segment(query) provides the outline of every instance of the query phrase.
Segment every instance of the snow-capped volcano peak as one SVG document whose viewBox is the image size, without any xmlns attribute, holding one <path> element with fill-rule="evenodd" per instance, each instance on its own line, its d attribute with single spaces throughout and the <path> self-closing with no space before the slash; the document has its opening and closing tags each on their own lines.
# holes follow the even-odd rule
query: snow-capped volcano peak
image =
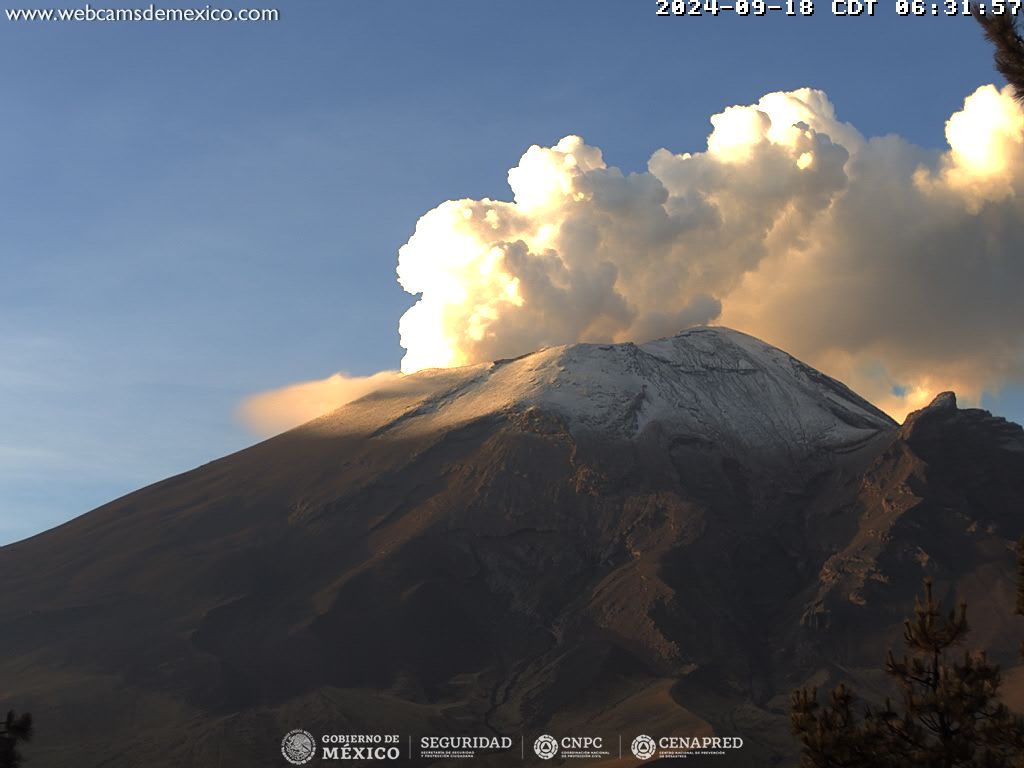
<svg viewBox="0 0 1024 768">
<path fill-rule="evenodd" d="M 676 435 L 693 437 L 730 449 L 796 453 L 853 446 L 896 425 L 886 415 L 841 384 L 778 349 L 745 334 L 721 327 L 701 327 L 643 344 L 577 344 L 548 348 L 514 359 L 454 369 L 427 370 L 408 376 L 399 388 L 372 394 L 315 423 L 317 428 L 366 429 L 377 434 L 442 429 L 485 416 L 534 409 L 561 418 L 573 432 L 608 433 L 617 437 L 637 437 L 654 426 Z"/>
</svg>

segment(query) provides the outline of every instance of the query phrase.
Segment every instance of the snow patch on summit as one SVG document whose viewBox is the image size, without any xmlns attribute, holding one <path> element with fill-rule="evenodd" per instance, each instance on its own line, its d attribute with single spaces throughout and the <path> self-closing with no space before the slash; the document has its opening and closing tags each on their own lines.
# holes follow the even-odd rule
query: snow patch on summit
<svg viewBox="0 0 1024 768">
<path fill-rule="evenodd" d="M 852 448 L 897 426 L 889 417 L 839 383 L 776 348 L 747 335 L 726 328 L 702 327 L 644 344 L 578 344 L 548 348 L 515 359 L 454 369 L 428 370 L 409 376 L 405 393 L 371 395 L 340 410 L 344 421 L 356 416 L 366 426 L 377 421 L 376 434 L 444 430 L 485 416 L 533 409 L 559 416 L 573 432 L 601 433 L 631 439 L 656 426 L 669 434 L 702 439 L 730 449 L 795 455 Z"/>
</svg>

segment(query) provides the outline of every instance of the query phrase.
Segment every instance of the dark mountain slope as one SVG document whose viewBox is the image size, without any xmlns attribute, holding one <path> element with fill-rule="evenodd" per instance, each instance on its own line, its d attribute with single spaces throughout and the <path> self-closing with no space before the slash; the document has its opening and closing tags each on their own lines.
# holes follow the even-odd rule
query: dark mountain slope
<svg viewBox="0 0 1024 768">
<path fill-rule="evenodd" d="M 575 345 L 480 367 L 423 373 L 289 433 L 125 497 L 41 536 L 0 549 L 1 698 L 37 715 L 36 766 L 280 766 L 279 738 L 290 728 L 343 733 L 636 733 L 741 735 L 747 742 L 737 765 L 766 764 L 792 751 L 785 719 L 788 690 L 802 681 L 848 678 L 870 683 L 924 573 L 972 600 L 976 635 L 1010 660 L 1021 633 L 1010 613 L 1024 463 L 1020 428 L 942 399 L 900 427 L 840 384 L 759 341 L 725 329 L 699 329 L 646 345 Z"/>
</svg>

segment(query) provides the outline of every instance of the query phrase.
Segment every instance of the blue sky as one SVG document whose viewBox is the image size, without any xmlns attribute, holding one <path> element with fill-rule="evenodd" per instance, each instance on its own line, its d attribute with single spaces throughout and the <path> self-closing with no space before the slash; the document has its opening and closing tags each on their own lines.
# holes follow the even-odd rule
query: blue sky
<svg viewBox="0 0 1024 768">
<path fill-rule="evenodd" d="M 4 79 L 0 147 L 0 543 L 49 528 L 122 494 L 254 442 L 234 411 L 245 395 L 342 370 L 356 375 L 399 366 L 397 319 L 414 301 L 395 282 L 396 254 L 423 213 L 447 198 L 509 197 L 506 174 L 527 147 L 576 133 L 603 150 L 608 163 L 640 171 L 653 150 L 700 151 L 710 130 L 708 117 L 728 105 L 754 103 L 763 93 L 809 85 L 827 91 L 840 115 L 868 135 L 895 133 L 926 147 L 943 147 L 943 122 L 980 83 L 1000 82 L 975 23 L 963 18 L 899 18 L 888 8 L 871 18 L 834 18 L 820 1 L 815 18 L 656 18 L 654 2 L 592 0 L 588 2 L 367 2 L 363 0 L 280 0 L 281 21 L 262 24 L 19 24 L 0 19 L 0 69 Z M 1011 390 L 992 404 L 1003 415 L 1024 420 L 1024 396 Z"/>
</svg>

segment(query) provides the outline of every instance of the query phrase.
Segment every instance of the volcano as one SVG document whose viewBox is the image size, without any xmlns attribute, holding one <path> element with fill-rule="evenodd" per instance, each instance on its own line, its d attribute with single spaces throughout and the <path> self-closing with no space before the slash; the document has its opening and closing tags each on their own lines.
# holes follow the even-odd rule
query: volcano
<svg viewBox="0 0 1024 768">
<path fill-rule="evenodd" d="M 1024 702 L 1024 674 L 1014 663 L 1024 628 L 1014 614 L 1016 540 L 1024 530 L 1024 431 L 977 408 L 961 410 L 949 392 L 900 425 L 840 383 L 753 337 L 723 328 L 700 327 L 651 343 L 552 347 L 523 357 L 463 368 L 423 371 L 287 433 L 121 498 L 41 535 L 0 549 L 0 704 L 35 714 L 37 738 L 26 750 L 34 766 L 282 766 L 281 736 L 298 727 L 315 734 L 400 734 L 403 761 L 420 735 L 512 736 L 513 752 L 481 756 L 473 764 L 542 764 L 531 749 L 535 736 L 602 735 L 611 754 L 591 764 L 637 765 L 627 746 L 637 734 L 740 737 L 744 746 L 707 759 L 720 766 L 792 763 L 797 749 L 787 727 L 790 690 L 849 681 L 868 696 L 889 693 L 881 669 L 887 648 L 900 647 L 902 623 L 924 576 L 934 579 L 936 595 L 970 602 L 971 642 L 1004 663 L 1007 700 Z"/>
</svg>

